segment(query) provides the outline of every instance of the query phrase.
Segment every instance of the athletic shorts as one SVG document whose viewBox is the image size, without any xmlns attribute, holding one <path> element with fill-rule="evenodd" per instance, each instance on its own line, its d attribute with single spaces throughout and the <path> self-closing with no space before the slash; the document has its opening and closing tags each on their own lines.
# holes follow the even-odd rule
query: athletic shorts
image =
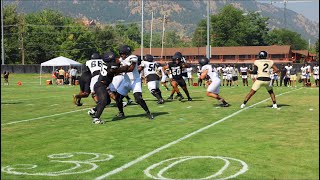
<svg viewBox="0 0 320 180">
<path fill-rule="evenodd" d="M 110 91 L 116 92 L 118 88 L 119 87 L 121 82 L 122 82 L 123 78 L 123 75 L 118 75 L 114 77 L 111 84 L 109 86 Z"/>
<path fill-rule="evenodd" d="M 232 74 L 227 74 L 227 80 L 232 80 Z"/>
<path fill-rule="evenodd" d="M 150 91 L 151 93 L 151 90 L 155 89 L 159 89 L 159 81 L 157 80 L 153 81 L 149 81 L 148 84 L 147 82 L 148 88 Z"/>
<path fill-rule="evenodd" d="M 266 81 L 256 80 L 252 86 L 252 87 L 251 89 L 255 91 L 258 91 L 261 87 L 265 87 L 268 91 L 273 89 L 271 85 L 270 87 L 270 81 Z"/>
<path fill-rule="evenodd" d="M 306 75 L 301 75 L 301 79 L 306 79 Z"/>
<path fill-rule="evenodd" d="M 92 94 L 93 92 L 94 94 L 94 86 L 97 81 L 98 81 L 99 75 L 97 75 L 91 78 L 90 88 Z"/>
<path fill-rule="evenodd" d="M 247 79 L 249 77 L 246 75 L 241 75 L 242 80 L 243 79 Z"/>
<path fill-rule="evenodd" d="M 125 74 L 123 79 L 119 86 L 119 88 L 117 90 L 118 93 L 124 96 L 126 96 L 132 89 L 133 93 L 139 92 L 142 92 L 142 88 L 141 79 L 130 80 L 127 74 Z"/>
<path fill-rule="evenodd" d="M 167 76 L 166 75 L 162 75 L 161 80 L 161 82 L 166 82 L 167 80 Z"/>
<path fill-rule="evenodd" d="M 187 76 L 190 80 L 192 77 L 192 73 L 187 73 Z"/>
<path fill-rule="evenodd" d="M 232 76 L 232 80 L 235 81 L 239 80 L 238 79 L 238 76 Z"/>
<path fill-rule="evenodd" d="M 207 92 L 210 92 L 214 94 L 219 94 L 220 90 L 220 86 L 221 80 L 219 79 L 212 81 L 208 87 L 207 90 Z"/>
<path fill-rule="evenodd" d="M 257 75 L 255 74 L 251 74 L 251 79 L 257 79 Z"/>
<path fill-rule="evenodd" d="M 316 75 L 315 73 L 313 76 L 315 80 L 318 80 L 319 78 L 319 74 Z"/>
<path fill-rule="evenodd" d="M 290 75 L 290 80 L 294 81 L 298 80 L 297 79 L 296 75 Z"/>
<path fill-rule="evenodd" d="M 227 75 L 223 75 L 222 79 L 227 79 Z"/>
</svg>

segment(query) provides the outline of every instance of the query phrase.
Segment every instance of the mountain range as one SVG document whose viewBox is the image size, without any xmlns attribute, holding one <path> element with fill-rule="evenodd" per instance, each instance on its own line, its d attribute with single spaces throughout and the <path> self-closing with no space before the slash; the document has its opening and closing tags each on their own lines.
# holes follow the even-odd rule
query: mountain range
<svg viewBox="0 0 320 180">
<path fill-rule="evenodd" d="M 217 14 L 222 7 L 230 3 L 235 7 L 244 11 L 244 13 L 251 12 L 256 12 L 265 17 L 269 17 L 268 26 L 270 29 L 277 28 L 285 28 L 298 33 L 306 40 L 313 44 L 319 37 L 319 23 L 311 21 L 302 15 L 288 9 L 278 8 L 267 1 L 243 0 L 159 0 L 143 0 L 144 10 L 144 25 L 146 33 L 151 30 L 152 11 L 153 13 L 153 31 L 157 32 L 162 32 L 163 18 L 165 15 L 167 20 L 165 26 L 165 30 L 174 30 L 186 38 L 190 38 L 193 32 L 200 20 L 206 19 L 207 13 L 207 6 L 209 1 L 210 14 Z M 37 12 L 46 9 L 51 9 L 56 10 L 65 15 L 77 18 L 92 20 L 102 24 L 111 24 L 122 23 L 127 24 L 135 22 L 141 25 L 141 14 L 142 0 L 4 0 L 4 5 L 15 3 L 18 5 L 18 11 L 24 13 Z"/>
</svg>

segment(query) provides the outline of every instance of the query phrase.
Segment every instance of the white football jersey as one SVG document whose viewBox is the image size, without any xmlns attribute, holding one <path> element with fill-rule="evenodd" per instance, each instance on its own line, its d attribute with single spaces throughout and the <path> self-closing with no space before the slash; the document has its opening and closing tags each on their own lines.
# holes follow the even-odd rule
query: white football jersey
<svg viewBox="0 0 320 180">
<path fill-rule="evenodd" d="M 129 66 L 134 62 L 136 63 L 133 71 L 131 72 L 127 72 L 128 77 L 132 80 L 139 79 L 140 79 L 140 75 L 138 71 L 138 57 L 135 55 L 131 55 L 129 56 L 125 59 L 124 60 L 121 58 L 119 59 L 121 63 L 122 66 L 128 65 Z"/>
<path fill-rule="evenodd" d="M 141 62 L 140 66 L 143 67 L 143 70 L 145 77 L 149 75 L 150 74 L 157 74 L 156 71 L 156 64 L 155 62 L 141 61 Z"/>
<path fill-rule="evenodd" d="M 240 67 L 240 71 L 244 73 L 246 73 L 248 71 L 248 67 Z"/>
<path fill-rule="evenodd" d="M 91 60 L 86 61 L 86 65 L 90 71 L 92 75 L 94 75 L 92 74 L 96 71 L 99 71 L 99 73 L 102 67 L 103 61 L 102 59 L 93 59 Z"/>
<path fill-rule="evenodd" d="M 313 69 L 313 74 L 318 75 L 319 73 L 319 66 L 314 66 Z"/>
<path fill-rule="evenodd" d="M 218 76 L 218 75 L 213 69 L 211 65 L 207 64 L 208 65 L 204 65 L 201 70 L 201 73 L 205 71 L 206 70 L 208 70 L 207 76 L 208 75 L 212 81 L 215 81 L 213 80 L 219 79 Z"/>
<path fill-rule="evenodd" d="M 307 71 L 307 67 L 306 66 L 302 66 L 304 67 L 301 67 L 301 73 L 302 75 L 306 75 Z"/>
</svg>

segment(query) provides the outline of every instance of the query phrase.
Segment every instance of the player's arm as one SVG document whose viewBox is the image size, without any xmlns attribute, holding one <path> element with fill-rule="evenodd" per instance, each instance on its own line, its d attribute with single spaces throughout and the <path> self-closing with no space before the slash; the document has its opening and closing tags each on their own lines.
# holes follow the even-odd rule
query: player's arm
<svg viewBox="0 0 320 180">
<path fill-rule="evenodd" d="M 279 72 L 279 70 L 276 65 L 274 65 L 271 67 L 275 70 L 272 72 L 277 73 Z"/>
<path fill-rule="evenodd" d="M 208 72 L 208 69 L 207 69 L 205 70 L 201 73 L 200 78 L 201 79 L 203 80 L 204 78 L 205 80 Z"/>
</svg>

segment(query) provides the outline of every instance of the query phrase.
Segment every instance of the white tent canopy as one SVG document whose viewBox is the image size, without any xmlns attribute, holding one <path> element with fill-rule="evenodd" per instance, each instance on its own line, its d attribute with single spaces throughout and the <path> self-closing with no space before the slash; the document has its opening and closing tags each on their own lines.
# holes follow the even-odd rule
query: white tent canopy
<svg viewBox="0 0 320 180">
<path fill-rule="evenodd" d="M 78 62 L 68 58 L 61 56 L 55 58 L 42 63 L 41 62 L 40 71 L 40 86 L 41 84 L 41 80 L 42 66 L 52 66 L 53 68 L 53 72 L 55 67 L 65 66 L 69 66 L 70 69 L 72 65 L 73 66 L 81 66 L 82 68 L 82 64 Z"/>
</svg>

